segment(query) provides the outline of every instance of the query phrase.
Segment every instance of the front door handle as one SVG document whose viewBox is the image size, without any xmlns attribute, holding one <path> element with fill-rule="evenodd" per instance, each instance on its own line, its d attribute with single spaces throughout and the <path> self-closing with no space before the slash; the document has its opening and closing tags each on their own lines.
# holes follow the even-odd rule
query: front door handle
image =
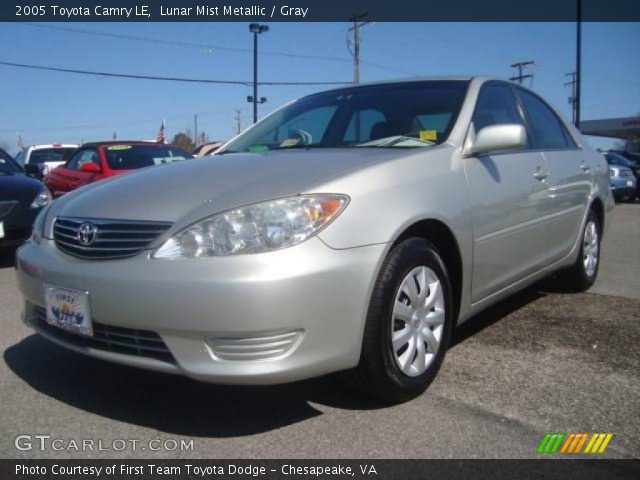
<svg viewBox="0 0 640 480">
<path fill-rule="evenodd" d="M 546 180 L 549 175 L 548 173 L 539 169 L 539 170 L 533 173 L 533 177 L 537 179 L 538 180 L 542 181 Z"/>
</svg>

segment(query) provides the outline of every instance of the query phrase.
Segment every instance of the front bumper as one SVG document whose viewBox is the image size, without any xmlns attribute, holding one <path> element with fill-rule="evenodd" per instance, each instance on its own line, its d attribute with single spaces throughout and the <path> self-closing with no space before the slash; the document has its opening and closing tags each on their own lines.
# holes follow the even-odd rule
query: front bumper
<svg viewBox="0 0 640 480">
<path fill-rule="evenodd" d="M 635 177 L 614 177 L 610 179 L 611 188 L 612 192 L 615 198 L 619 198 L 635 194 L 637 189 L 637 183 Z"/>
<path fill-rule="evenodd" d="M 297 246 L 270 253 L 201 259 L 162 260 L 150 259 L 148 251 L 129 259 L 98 261 L 81 260 L 59 251 L 51 240 L 43 239 L 40 245 L 26 243 L 17 253 L 17 276 L 19 288 L 26 300 L 24 320 L 44 336 L 71 349 L 100 358 L 139 367 L 184 374 L 199 380 L 220 383 L 257 384 L 284 383 L 353 367 L 359 360 L 363 328 L 373 282 L 387 248 L 382 244 L 342 250 L 332 249 L 315 237 Z M 106 326 L 154 333 L 160 337 L 171 354 L 169 359 L 123 352 L 95 342 L 72 341 L 37 318 L 44 305 L 44 284 L 89 291 L 92 320 Z"/>
</svg>

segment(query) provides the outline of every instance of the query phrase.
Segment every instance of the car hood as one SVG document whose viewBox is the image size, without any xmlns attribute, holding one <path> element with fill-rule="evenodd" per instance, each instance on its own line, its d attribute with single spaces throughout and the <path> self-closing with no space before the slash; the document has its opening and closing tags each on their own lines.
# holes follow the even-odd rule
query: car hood
<svg viewBox="0 0 640 480">
<path fill-rule="evenodd" d="M 418 149 L 396 149 L 353 148 L 349 149 L 316 149 L 218 155 L 161 166 L 148 168 L 92 184 L 64 196 L 52 207 L 51 216 L 67 216 L 92 218 L 169 221 L 185 224 L 215 213 L 239 206 L 302 193 L 331 178 L 374 164 L 393 160 L 416 153 Z"/>
<path fill-rule="evenodd" d="M 22 203 L 31 203 L 39 191 L 43 188 L 42 183 L 22 173 L 15 173 L 10 175 L 6 175 L 0 174 L 0 201 L 18 200 Z"/>
</svg>

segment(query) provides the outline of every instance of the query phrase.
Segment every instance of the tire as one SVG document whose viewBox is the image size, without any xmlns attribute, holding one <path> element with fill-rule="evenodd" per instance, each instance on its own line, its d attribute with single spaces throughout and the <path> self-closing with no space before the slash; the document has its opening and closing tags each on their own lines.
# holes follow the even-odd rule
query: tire
<svg viewBox="0 0 640 480">
<path fill-rule="evenodd" d="M 600 242 L 602 229 L 599 219 L 592 209 L 588 215 L 585 225 L 581 233 L 581 240 L 580 251 L 575 263 L 568 269 L 560 274 L 560 278 L 566 290 L 574 292 L 580 292 L 588 290 L 594 283 L 597 277 L 600 261 Z M 588 264 L 588 258 L 591 258 L 591 264 Z"/>
<path fill-rule="evenodd" d="M 396 245 L 387 256 L 376 281 L 369 305 L 363 339 L 360 363 L 351 373 L 351 377 L 360 389 L 386 402 L 398 404 L 422 394 L 435 377 L 444 358 L 450 339 L 454 321 L 454 311 L 450 278 L 445 265 L 434 246 L 422 238 L 410 238 Z"/>
</svg>

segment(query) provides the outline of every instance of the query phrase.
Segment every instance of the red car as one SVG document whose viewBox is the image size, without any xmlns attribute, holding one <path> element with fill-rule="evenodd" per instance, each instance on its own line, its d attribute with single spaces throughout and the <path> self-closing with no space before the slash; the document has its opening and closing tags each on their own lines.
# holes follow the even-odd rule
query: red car
<svg viewBox="0 0 640 480">
<path fill-rule="evenodd" d="M 87 143 L 81 146 L 66 163 L 52 170 L 44 179 L 44 183 L 55 198 L 68 192 L 93 182 L 141 168 L 184 160 L 194 157 L 182 149 L 173 145 L 145 142 L 115 141 L 113 142 L 103 142 Z"/>
</svg>

